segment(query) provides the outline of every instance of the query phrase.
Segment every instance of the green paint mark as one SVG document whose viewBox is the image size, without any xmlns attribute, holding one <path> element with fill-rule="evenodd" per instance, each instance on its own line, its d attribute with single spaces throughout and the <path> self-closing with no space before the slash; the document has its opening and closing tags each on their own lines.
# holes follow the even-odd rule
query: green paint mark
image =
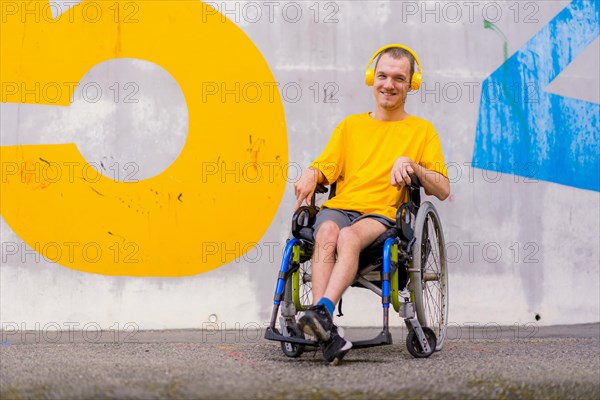
<svg viewBox="0 0 600 400">
<path fill-rule="evenodd" d="M 503 32 L 496 25 L 491 22 L 484 19 L 484 29 L 488 29 L 492 30 L 497 33 L 502 38 L 503 42 L 503 50 L 504 60 L 505 62 L 508 58 L 508 44 L 507 39 Z"/>
</svg>

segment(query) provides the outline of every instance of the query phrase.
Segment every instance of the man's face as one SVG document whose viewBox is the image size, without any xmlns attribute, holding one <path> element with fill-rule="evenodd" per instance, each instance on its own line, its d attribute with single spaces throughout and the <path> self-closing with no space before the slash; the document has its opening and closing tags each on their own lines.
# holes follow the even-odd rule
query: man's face
<svg viewBox="0 0 600 400">
<path fill-rule="evenodd" d="M 409 89 L 410 77 L 410 65 L 407 58 L 396 59 L 385 53 L 379 60 L 375 73 L 374 86 L 374 92 L 377 105 L 385 110 L 392 111 L 403 106 Z"/>
</svg>

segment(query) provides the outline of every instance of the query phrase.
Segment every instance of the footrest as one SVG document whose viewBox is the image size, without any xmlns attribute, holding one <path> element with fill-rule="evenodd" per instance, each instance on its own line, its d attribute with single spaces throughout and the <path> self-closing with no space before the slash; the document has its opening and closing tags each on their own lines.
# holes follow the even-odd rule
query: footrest
<svg viewBox="0 0 600 400">
<path fill-rule="evenodd" d="M 372 347 L 385 345 L 389 345 L 393 344 L 391 333 L 388 331 L 382 331 L 375 337 L 371 339 L 367 340 L 356 341 L 352 341 L 353 346 L 351 347 L 354 349 Z"/>
<path fill-rule="evenodd" d="M 314 346 L 318 347 L 318 343 L 316 341 L 310 340 L 305 339 L 297 337 L 285 336 L 279 333 L 276 328 L 267 327 L 264 338 L 268 340 L 300 344 L 310 346 Z"/>
</svg>

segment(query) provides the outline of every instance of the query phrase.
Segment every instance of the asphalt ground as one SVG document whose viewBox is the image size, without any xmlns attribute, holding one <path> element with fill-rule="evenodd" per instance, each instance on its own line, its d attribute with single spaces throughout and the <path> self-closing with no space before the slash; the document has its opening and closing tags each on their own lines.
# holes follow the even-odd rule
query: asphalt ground
<svg viewBox="0 0 600 400">
<path fill-rule="evenodd" d="M 495 325 L 479 326 L 450 326 L 445 348 L 426 359 L 415 359 L 408 352 L 405 344 L 406 328 L 393 328 L 394 345 L 350 351 L 340 366 L 327 366 L 319 351 L 308 351 L 295 360 L 284 356 L 278 343 L 262 339 L 263 331 L 249 327 L 235 331 L 197 330 L 102 332 L 88 331 L 19 331 L 13 327 L 1 332 L 0 355 L 0 399 L 70 399 L 93 398 L 168 399 L 400 399 L 436 398 L 453 399 L 571 399 L 600 399 L 600 324 L 544 327 L 528 324 L 503 327 Z M 346 329 L 346 335 L 350 340 L 374 337 L 379 329 Z"/>
</svg>

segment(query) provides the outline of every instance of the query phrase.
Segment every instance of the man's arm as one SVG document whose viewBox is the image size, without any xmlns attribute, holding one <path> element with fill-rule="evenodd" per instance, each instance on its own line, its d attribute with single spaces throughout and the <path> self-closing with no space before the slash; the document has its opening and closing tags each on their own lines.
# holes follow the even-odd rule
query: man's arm
<svg viewBox="0 0 600 400">
<path fill-rule="evenodd" d="M 314 192 L 318 183 L 326 183 L 326 179 L 324 175 L 320 170 L 313 168 L 307 168 L 303 173 L 300 179 L 294 184 L 295 194 L 297 201 L 294 210 L 298 209 L 301 205 L 304 200 L 306 200 L 307 204 L 310 205 L 311 199 Z"/>
<path fill-rule="evenodd" d="M 449 180 L 438 172 L 427 169 L 416 163 L 407 157 L 399 157 L 394 164 L 391 173 L 391 184 L 399 190 L 406 185 L 410 185 L 411 182 L 409 174 L 416 174 L 427 193 L 433 195 L 443 201 L 450 195 L 450 187 Z"/>
</svg>

